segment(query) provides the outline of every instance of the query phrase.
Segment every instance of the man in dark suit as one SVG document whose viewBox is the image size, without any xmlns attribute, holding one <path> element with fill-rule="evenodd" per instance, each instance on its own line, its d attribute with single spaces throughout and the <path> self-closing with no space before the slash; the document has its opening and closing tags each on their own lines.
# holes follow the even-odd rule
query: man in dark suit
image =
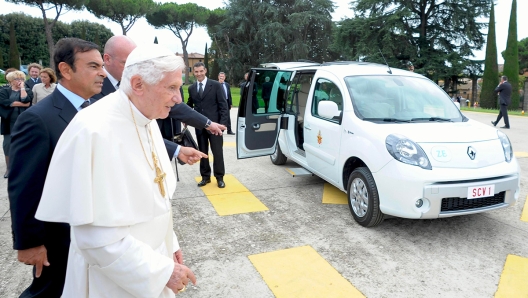
<svg viewBox="0 0 528 298">
<path fill-rule="evenodd" d="M 265 81 L 262 86 L 262 91 L 261 96 L 265 104 L 265 113 L 268 113 L 269 107 L 269 103 L 273 86 L 273 84 L 274 83 L 270 82 L 270 78 L 268 75 L 266 78 L 265 76 Z"/>
<path fill-rule="evenodd" d="M 231 124 L 230 111 L 232 107 L 232 97 L 229 83 L 225 82 L 226 77 L 224 72 L 220 72 L 218 76 L 218 81 L 222 86 L 223 92 L 224 90 L 225 97 L 227 101 L 228 111 L 227 130 L 227 134 L 234 135 L 236 134 L 232 131 Z"/>
<path fill-rule="evenodd" d="M 112 36 L 105 44 L 103 59 L 104 63 L 104 69 L 107 75 L 103 83 L 102 91 L 91 98 L 100 99 L 105 96 L 116 91 L 119 87 L 126 60 L 129 55 L 137 46 L 133 40 L 126 36 Z M 195 127 L 205 128 L 214 134 L 221 134 L 225 127 L 211 121 L 185 104 L 177 104 L 172 107 L 168 118 L 158 122 L 164 138 L 166 149 L 170 159 L 177 155 L 182 161 L 186 161 L 185 156 L 180 155 L 178 149 L 178 145 L 172 142 L 169 133 L 177 133 L 180 131 L 179 126 L 181 121 Z M 183 91 L 181 88 L 180 92 L 183 100 Z"/>
<path fill-rule="evenodd" d="M 491 122 L 495 127 L 502 117 L 504 117 L 505 126 L 500 128 L 510 129 L 509 120 L 507 110 L 507 108 L 511 101 L 512 87 L 508 80 L 507 76 L 502 76 L 500 83 L 494 91 L 499 94 L 500 102 L 500 111 L 496 120 Z"/>
<path fill-rule="evenodd" d="M 221 124 L 227 124 L 228 114 L 228 109 L 225 94 L 220 83 L 206 77 L 207 70 L 203 62 L 198 62 L 193 65 L 193 72 L 197 81 L 188 88 L 189 97 L 187 103 L 192 108 L 212 120 Z M 208 154 L 210 144 L 212 153 L 214 158 L 213 169 L 217 182 L 219 188 L 225 188 L 225 183 L 223 179 L 225 171 L 223 156 L 223 137 L 210 134 L 207 130 L 196 128 L 197 143 L 201 152 Z M 210 183 L 211 169 L 208 158 L 203 158 L 200 162 L 200 171 L 202 179 L 198 184 L 200 187 Z"/>
<path fill-rule="evenodd" d="M 100 92 L 105 74 L 100 53 L 96 44 L 76 38 L 65 38 L 57 41 L 53 58 L 59 81 L 56 90 L 33 107 L 20 115 L 12 130 L 11 157 L 11 169 L 8 186 L 14 248 L 18 253 L 18 260 L 28 265 L 33 265 L 33 282 L 19 297 L 60 297 L 64 286 L 70 239 L 69 224 L 44 222 L 34 218 L 41 196 L 48 168 L 53 152 L 61 134 L 78 111 L 90 104 L 90 97 Z"/>
<path fill-rule="evenodd" d="M 42 82 L 39 75 L 40 75 L 40 71 L 43 67 L 39 64 L 35 63 L 31 63 L 28 67 L 28 73 L 30 77 L 29 79 L 25 81 L 26 88 L 32 89 L 35 84 L 42 83 Z"/>
</svg>

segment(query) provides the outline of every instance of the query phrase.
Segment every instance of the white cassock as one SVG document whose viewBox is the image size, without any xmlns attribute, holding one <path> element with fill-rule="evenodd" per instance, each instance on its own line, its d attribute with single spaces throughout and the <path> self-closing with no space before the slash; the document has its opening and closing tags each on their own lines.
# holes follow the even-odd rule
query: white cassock
<svg viewBox="0 0 528 298">
<path fill-rule="evenodd" d="M 174 297 L 174 293 L 166 286 L 174 268 L 173 253 L 180 248 L 173 230 L 170 197 L 175 192 L 176 180 L 157 123 L 148 119 L 137 110 L 122 91 L 117 91 L 78 113 L 61 136 L 54 152 L 48 172 L 42 197 L 36 215 L 39 220 L 54 222 L 65 222 L 71 225 L 71 242 L 63 297 L 150 297 Z M 151 128 L 155 150 L 161 169 L 166 173 L 164 198 L 160 193 L 159 186 L 154 181 L 157 173 L 151 168 L 153 164 L 151 151 L 152 143 L 147 127 Z M 145 152 L 143 152 L 132 117 L 131 107 L 134 115 Z"/>
</svg>

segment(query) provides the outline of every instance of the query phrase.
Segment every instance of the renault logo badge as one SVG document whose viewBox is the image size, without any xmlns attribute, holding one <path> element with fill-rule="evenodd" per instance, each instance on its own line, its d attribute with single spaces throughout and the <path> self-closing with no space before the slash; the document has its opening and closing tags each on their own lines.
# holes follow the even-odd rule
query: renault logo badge
<svg viewBox="0 0 528 298">
<path fill-rule="evenodd" d="M 475 160 L 476 156 L 476 150 L 471 146 L 469 146 L 467 150 L 467 153 L 469 157 L 471 160 Z"/>
</svg>

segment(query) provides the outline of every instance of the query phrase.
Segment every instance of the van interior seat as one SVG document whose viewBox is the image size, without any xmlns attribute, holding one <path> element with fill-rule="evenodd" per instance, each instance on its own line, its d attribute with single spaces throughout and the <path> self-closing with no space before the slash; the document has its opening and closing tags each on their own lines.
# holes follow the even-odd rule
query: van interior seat
<svg viewBox="0 0 528 298">
<path fill-rule="evenodd" d="M 337 104 L 339 112 L 340 111 L 342 111 L 343 101 L 342 95 L 340 91 L 337 87 L 334 87 L 330 90 L 329 95 L 329 99 Z"/>
<path fill-rule="evenodd" d="M 303 122 L 307 103 L 308 99 L 308 95 L 310 88 L 310 84 L 308 83 L 303 83 L 299 89 L 298 96 L 298 120 L 299 122 Z"/>
</svg>

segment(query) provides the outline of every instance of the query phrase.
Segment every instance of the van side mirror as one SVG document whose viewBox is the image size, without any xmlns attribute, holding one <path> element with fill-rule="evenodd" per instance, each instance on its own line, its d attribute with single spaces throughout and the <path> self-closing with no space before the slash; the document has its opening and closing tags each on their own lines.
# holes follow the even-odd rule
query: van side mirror
<svg viewBox="0 0 528 298">
<path fill-rule="evenodd" d="M 328 100 L 323 100 L 318 103 L 318 112 L 319 116 L 326 118 L 331 119 L 335 117 L 339 117 L 341 113 L 338 108 L 337 104 L 335 102 Z"/>
</svg>

